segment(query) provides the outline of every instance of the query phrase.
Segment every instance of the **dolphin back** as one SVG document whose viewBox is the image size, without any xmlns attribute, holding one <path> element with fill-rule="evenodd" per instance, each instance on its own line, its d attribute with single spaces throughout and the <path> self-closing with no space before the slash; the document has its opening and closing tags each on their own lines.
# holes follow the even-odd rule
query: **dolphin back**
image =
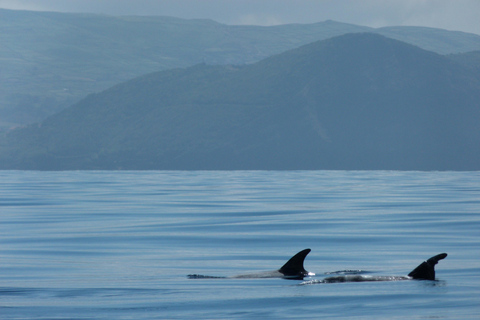
<svg viewBox="0 0 480 320">
<path fill-rule="evenodd" d="M 197 274 L 190 274 L 186 276 L 188 277 L 186 278 L 191 279 L 225 279 L 228 277 L 216 276 L 212 276 Z"/>
<path fill-rule="evenodd" d="M 447 253 L 442 253 L 430 258 L 422 263 L 409 273 L 408 276 L 414 279 L 425 280 L 435 280 L 435 266 L 438 262 L 438 261 L 443 259 L 447 257 Z"/>
<path fill-rule="evenodd" d="M 309 275 L 309 272 L 304 269 L 304 261 L 307 255 L 310 253 L 311 249 L 304 249 L 296 254 L 281 267 L 278 271 L 283 274 L 285 278 L 290 279 L 303 279 L 304 277 Z"/>
</svg>

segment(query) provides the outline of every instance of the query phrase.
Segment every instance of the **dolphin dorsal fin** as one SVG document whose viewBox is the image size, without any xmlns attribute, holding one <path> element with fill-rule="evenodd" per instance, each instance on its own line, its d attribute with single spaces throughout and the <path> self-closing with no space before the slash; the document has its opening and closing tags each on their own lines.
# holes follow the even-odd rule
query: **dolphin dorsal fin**
<svg viewBox="0 0 480 320">
<path fill-rule="evenodd" d="M 407 275 L 414 279 L 427 280 L 435 280 L 435 271 L 434 267 L 438 262 L 438 261 L 443 259 L 447 257 L 447 253 L 442 253 L 430 258 L 422 263 Z"/>
<path fill-rule="evenodd" d="M 295 277 L 304 279 L 303 277 L 308 275 L 308 271 L 304 270 L 304 261 L 307 255 L 310 253 L 311 249 L 304 249 L 296 254 L 285 263 L 279 270 L 285 276 L 289 278 L 295 278 Z"/>
</svg>

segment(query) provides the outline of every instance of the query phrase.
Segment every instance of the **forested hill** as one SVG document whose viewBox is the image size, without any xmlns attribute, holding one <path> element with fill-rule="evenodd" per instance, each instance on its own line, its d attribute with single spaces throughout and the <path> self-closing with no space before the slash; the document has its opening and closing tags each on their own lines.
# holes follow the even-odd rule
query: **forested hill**
<svg viewBox="0 0 480 320">
<path fill-rule="evenodd" d="M 233 26 L 221 24 L 210 20 L 190 20 L 167 17 L 119 17 L 103 15 L 0 10 L 0 132 L 16 126 L 39 121 L 83 98 L 88 94 L 104 90 L 116 84 L 147 73 L 179 67 L 185 67 L 200 63 L 212 64 L 243 64 L 255 62 L 275 54 L 312 42 L 352 32 L 374 32 L 419 46 L 424 49 L 443 54 L 480 50 L 480 35 L 429 28 L 409 27 L 393 27 L 377 29 L 331 21 L 308 24 L 293 24 L 267 27 L 253 26 Z"/>
<path fill-rule="evenodd" d="M 98 94 L 91 95 L 73 106 L 37 125 L 12 131 L 0 147 L 0 168 L 53 170 L 76 169 L 384 169 L 411 170 L 480 170 L 480 156 L 480 80 L 478 74 L 444 56 L 375 34 L 357 33 L 315 42 L 243 67 L 197 65 L 193 67 L 153 73 L 118 85 Z"/>
</svg>

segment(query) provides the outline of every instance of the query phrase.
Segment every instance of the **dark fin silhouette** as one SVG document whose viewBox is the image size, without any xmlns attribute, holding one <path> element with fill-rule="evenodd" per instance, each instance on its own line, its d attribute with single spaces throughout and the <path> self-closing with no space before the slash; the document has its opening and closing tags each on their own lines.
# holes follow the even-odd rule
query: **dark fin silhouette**
<svg viewBox="0 0 480 320">
<path fill-rule="evenodd" d="M 425 261 L 408 274 L 408 276 L 414 278 L 412 279 L 427 280 L 435 280 L 435 271 L 434 267 L 438 262 L 438 261 L 443 259 L 447 257 L 447 253 L 442 253 L 430 258 L 426 261 Z"/>
<path fill-rule="evenodd" d="M 283 274 L 285 278 L 290 279 L 298 279 L 302 280 L 304 277 L 309 275 L 309 272 L 304 269 L 304 261 L 307 255 L 310 253 L 311 249 L 304 249 L 296 254 L 281 267 L 278 271 Z"/>
</svg>

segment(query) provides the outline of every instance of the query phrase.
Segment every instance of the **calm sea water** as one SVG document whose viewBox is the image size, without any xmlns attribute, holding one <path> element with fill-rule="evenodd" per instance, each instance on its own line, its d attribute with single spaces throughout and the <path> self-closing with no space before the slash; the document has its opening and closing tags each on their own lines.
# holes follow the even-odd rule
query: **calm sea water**
<svg viewBox="0 0 480 320">
<path fill-rule="evenodd" d="M 254 171 L 242 172 L 106 172 L 52 172 L 0 171 L 0 319 L 353 319 L 480 319 L 480 172 L 299 171 L 285 172 Z M 436 266 L 438 281 L 411 281 L 301 285 L 302 281 L 278 279 L 187 279 L 186 275 L 193 273 L 223 276 L 277 269 L 304 247 L 313 249 L 305 261 L 306 270 L 317 273 L 312 279 L 323 279 L 325 272 L 346 269 L 364 269 L 380 275 L 405 275 L 425 259 L 443 251 L 450 255 Z"/>
</svg>

